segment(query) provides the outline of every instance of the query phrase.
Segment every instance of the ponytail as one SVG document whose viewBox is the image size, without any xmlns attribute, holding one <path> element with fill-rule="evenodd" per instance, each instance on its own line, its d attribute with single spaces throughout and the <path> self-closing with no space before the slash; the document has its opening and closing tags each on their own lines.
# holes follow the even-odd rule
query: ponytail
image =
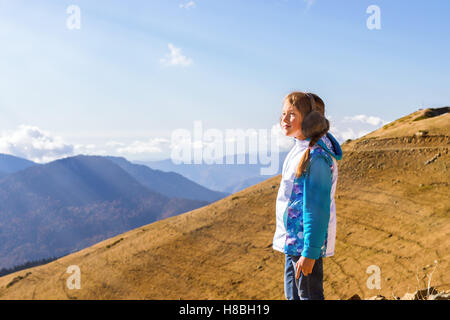
<svg viewBox="0 0 450 320">
<path fill-rule="evenodd" d="M 315 99 L 315 95 L 306 92 L 306 96 L 309 97 L 310 103 L 311 108 L 309 113 L 304 117 L 302 124 L 302 132 L 305 137 L 310 138 L 308 149 L 304 153 L 298 165 L 296 172 L 296 177 L 300 177 L 306 169 L 309 163 L 310 159 L 310 155 L 312 147 L 319 141 L 322 136 L 326 134 L 329 130 L 330 126 L 329 120 L 324 117 L 323 112 L 320 112 L 316 106 Z"/>
</svg>

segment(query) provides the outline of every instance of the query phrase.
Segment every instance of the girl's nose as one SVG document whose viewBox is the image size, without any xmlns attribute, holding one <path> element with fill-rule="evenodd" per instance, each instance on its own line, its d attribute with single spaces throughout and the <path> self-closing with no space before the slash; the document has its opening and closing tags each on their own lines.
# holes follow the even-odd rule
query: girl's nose
<svg viewBox="0 0 450 320">
<path fill-rule="evenodd" d="M 282 114 L 281 118 L 281 122 L 284 124 L 289 124 L 288 120 L 287 122 L 288 118 L 287 115 L 285 115 L 283 116 Z"/>
</svg>

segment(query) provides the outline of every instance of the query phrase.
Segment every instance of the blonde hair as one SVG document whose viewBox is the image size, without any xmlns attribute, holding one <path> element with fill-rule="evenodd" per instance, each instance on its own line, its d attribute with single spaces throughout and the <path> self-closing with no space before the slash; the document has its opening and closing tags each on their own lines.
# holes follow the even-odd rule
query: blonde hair
<svg viewBox="0 0 450 320">
<path fill-rule="evenodd" d="M 319 140 L 319 139 L 329 131 L 330 125 L 329 120 L 325 118 L 325 106 L 323 100 L 317 95 L 312 93 L 296 92 L 292 92 L 285 97 L 283 103 L 287 102 L 298 110 L 302 116 L 303 120 L 301 125 L 303 134 L 306 138 L 310 138 L 309 147 L 304 153 L 298 165 L 296 172 L 296 177 L 301 176 L 306 169 L 310 159 L 310 153 L 311 149 Z"/>
</svg>

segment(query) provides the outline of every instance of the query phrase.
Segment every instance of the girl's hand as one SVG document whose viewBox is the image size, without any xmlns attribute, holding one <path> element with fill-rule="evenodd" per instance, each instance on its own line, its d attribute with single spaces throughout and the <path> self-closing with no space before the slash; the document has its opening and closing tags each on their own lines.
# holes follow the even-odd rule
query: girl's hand
<svg viewBox="0 0 450 320">
<path fill-rule="evenodd" d="M 296 265 L 297 272 L 296 273 L 296 279 L 299 279 L 300 275 L 300 271 L 305 275 L 303 276 L 307 276 L 312 273 L 312 271 L 315 261 L 314 259 L 306 258 L 308 257 L 301 256 Z"/>
</svg>

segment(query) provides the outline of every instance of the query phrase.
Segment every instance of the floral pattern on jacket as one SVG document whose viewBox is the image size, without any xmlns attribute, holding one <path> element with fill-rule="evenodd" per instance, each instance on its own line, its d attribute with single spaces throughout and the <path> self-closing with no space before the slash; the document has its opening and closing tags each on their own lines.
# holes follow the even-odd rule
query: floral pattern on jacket
<svg viewBox="0 0 450 320">
<path fill-rule="evenodd" d="M 299 177 L 295 177 L 293 184 L 292 192 L 284 214 L 284 222 L 287 233 L 285 243 L 285 253 L 291 255 L 300 256 L 304 248 L 303 227 L 303 204 L 304 200 L 303 195 L 304 186 L 307 170 Z M 333 163 L 330 155 L 318 145 L 315 145 L 312 149 L 310 155 L 311 159 L 319 155 L 324 155 L 329 161 L 330 167 L 330 171 Z M 321 248 L 321 252 L 320 256 L 324 257 L 326 253 L 328 233 L 325 237 L 323 246 Z"/>
</svg>

